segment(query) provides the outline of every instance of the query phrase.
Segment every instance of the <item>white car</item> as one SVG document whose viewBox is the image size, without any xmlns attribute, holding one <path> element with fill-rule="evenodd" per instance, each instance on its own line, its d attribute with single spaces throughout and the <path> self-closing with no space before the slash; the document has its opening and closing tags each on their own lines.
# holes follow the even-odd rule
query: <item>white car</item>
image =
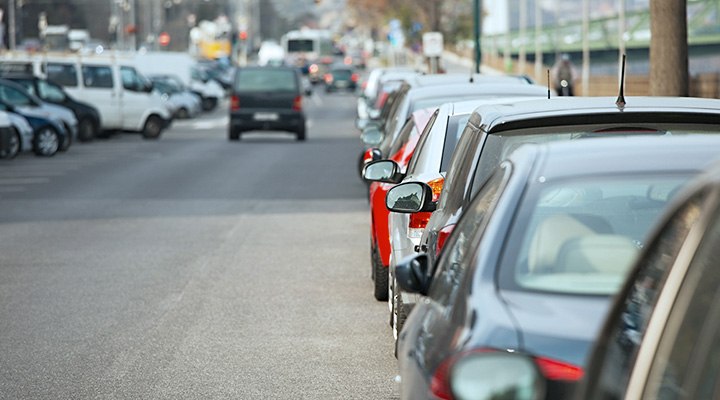
<svg viewBox="0 0 720 400">
<path fill-rule="evenodd" d="M 9 121 L 9 126 L 10 134 L 8 138 L 8 148 L 4 148 L 0 150 L 0 158 L 13 158 L 22 151 L 33 151 L 33 142 L 34 132 L 31 126 L 24 117 L 8 110 L 6 106 L 0 102 L 0 126 L 3 126 L 5 120 Z"/>
<path fill-rule="evenodd" d="M 154 90 L 160 93 L 168 108 L 175 117 L 182 119 L 193 118 L 199 114 L 202 109 L 202 104 L 199 96 L 185 89 L 172 80 L 163 79 L 162 77 L 150 77 Z"/>
</svg>

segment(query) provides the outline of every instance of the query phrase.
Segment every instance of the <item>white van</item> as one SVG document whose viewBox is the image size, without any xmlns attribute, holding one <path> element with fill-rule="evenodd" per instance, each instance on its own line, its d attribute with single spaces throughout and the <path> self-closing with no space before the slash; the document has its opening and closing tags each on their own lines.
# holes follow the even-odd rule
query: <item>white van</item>
<svg viewBox="0 0 720 400">
<path fill-rule="evenodd" d="M 29 72 L 29 64 L 32 63 L 32 73 L 53 81 L 63 86 L 70 95 L 93 105 L 100 111 L 103 130 L 119 130 L 141 132 L 145 138 L 154 139 L 159 137 L 162 132 L 171 123 L 171 114 L 166 107 L 160 95 L 152 91 L 152 84 L 138 72 L 130 58 L 125 58 L 120 55 L 86 55 L 51 53 L 24 55 L 17 53 L 6 53 L 0 66 L 4 70 L 16 70 L 25 64 L 25 71 Z"/>
</svg>

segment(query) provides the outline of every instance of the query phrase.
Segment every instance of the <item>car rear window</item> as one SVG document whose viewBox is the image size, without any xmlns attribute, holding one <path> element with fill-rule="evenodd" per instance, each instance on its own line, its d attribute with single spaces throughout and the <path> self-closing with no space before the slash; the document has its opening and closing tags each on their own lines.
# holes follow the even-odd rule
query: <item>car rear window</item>
<svg viewBox="0 0 720 400">
<path fill-rule="evenodd" d="M 351 78 L 352 74 L 353 73 L 349 70 L 345 69 L 341 69 L 337 70 L 332 70 L 332 75 L 337 79 L 349 80 Z"/>
<path fill-rule="evenodd" d="M 235 90 L 239 92 L 295 92 L 299 91 L 296 77 L 296 73 L 292 70 L 282 69 L 249 69 L 247 70 L 239 70 L 235 82 Z"/>
</svg>

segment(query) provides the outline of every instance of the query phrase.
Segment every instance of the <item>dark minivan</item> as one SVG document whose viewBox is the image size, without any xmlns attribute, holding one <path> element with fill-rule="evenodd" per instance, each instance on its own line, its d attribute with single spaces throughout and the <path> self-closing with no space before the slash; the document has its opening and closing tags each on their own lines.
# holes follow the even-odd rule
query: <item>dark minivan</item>
<svg viewBox="0 0 720 400">
<path fill-rule="evenodd" d="M 229 136 L 229 140 L 239 140 L 243 132 L 256 130 L 271 131 L 287 131 L 295 133 L 297 140 L 302 141 L 306 138 L 305 117 L 302 106 L 302 90 L 300 74 L 296 69 L 288 67 L 245 67 L 237 70 L 235 77 L 231 95 Z"/>
</svg>

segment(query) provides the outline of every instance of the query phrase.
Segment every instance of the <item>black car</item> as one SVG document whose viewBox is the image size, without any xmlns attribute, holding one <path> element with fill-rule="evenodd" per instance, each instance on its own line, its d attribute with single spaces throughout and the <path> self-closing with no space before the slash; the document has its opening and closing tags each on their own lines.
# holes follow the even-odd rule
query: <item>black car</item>
<svg viewBox="0 0 720 400">
<path fill-rule="evenodd" d="M 340 66 L 332 66 L 324 76 L 325 88 L 325 92 L 331 92 L 341 90 L 353 92 L 358 88 L 357 84 L 360 76 L 358 75 L 351 66 L 340 65 Z"/>
<path fill-rule="evenodd" d="M 485 387 L 502 378 L 515 374 L 516 370 L 498 362 L 492 375 L 475 368 L 463 368 L 468 360 L 511 353 L 526 355 L 542 373 L 547 383 L 547 399 L 563 399 L 571 395 L 584 372 L 586 359 L 610 305 L 610 300 L 619 290 L 634 259 L 644 245 L 647 233 L 678 189 L 714 161 L 720 149 L 720 134 L 679 137 L 630 137 L 596 138 L 521 146 L 495 168 L 459 221 L 437 263 L 429 265 L 427 254 L 418 255 L 396 267 L 397 282 L 405 290 L 426 295 L 413 309 L 399 337 L 398 352 L 402 399 L 469 398 L 458 394 L 457 388 Z M 428 194 L 419 183 L 406 183 L 405 195 L 387 203 L 416 202 Z"/>
<path fill-rule="evenodd" d="M 89 141 L 96 137 L 101 136 L 101 132 L 100 115 L 97 109 L 90 104 L 76 100 L 65 91 L 62 86 L 51 81 L 30 75 L 12 74 L 7 74 L 2 76 L 5 79 L 13 81 L 21 85 L 30 93 L 47 102 L 63 106 L 71 110 L 75 115 L 78 121 L 78 139 L 82 141 Z"/>
<path fill-rule="evenodd" d="M 246 67 L 237 69 L 231 93 L 229 140 L 239 140 L 244 132 L 257 130 L 268 131 L 289 131 L 294 133 L 298 141 L 304 141 L 306 137 L 306 119 L 303 109 L 303 90 L 298 69 L 287 67 Z"/>
</svg>

